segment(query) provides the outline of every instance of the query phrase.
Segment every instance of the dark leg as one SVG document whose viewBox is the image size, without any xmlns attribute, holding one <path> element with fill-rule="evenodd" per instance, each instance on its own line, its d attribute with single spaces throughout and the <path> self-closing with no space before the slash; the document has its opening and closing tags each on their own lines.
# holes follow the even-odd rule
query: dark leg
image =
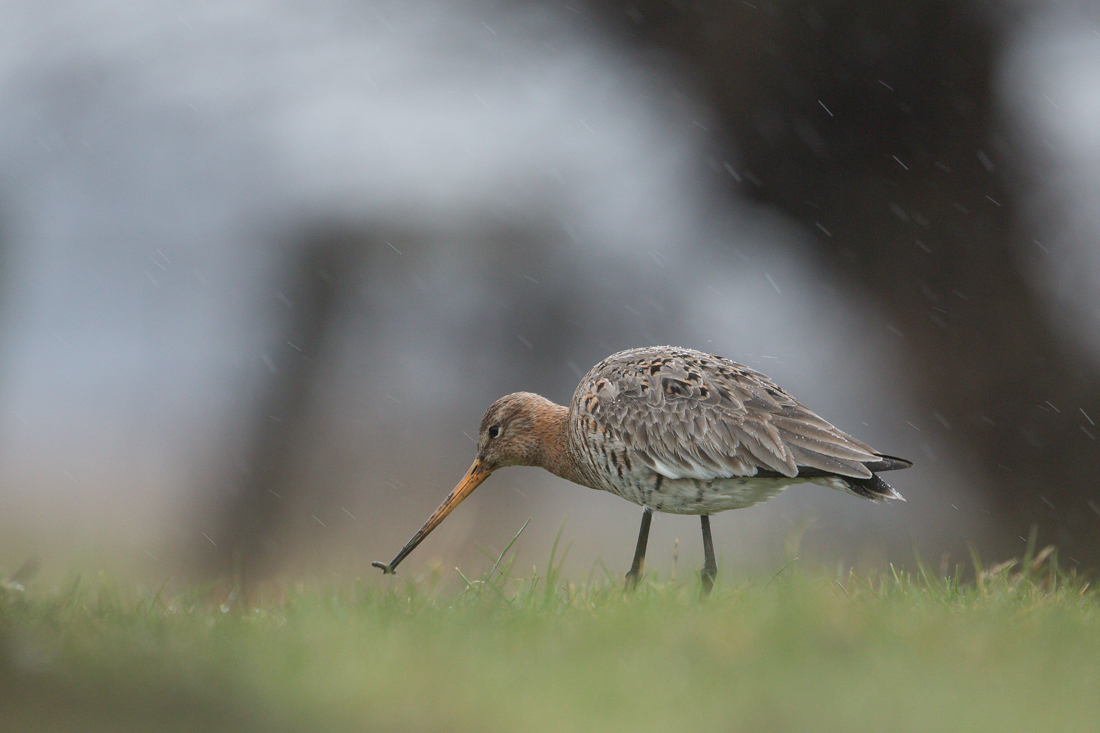
<svg viewBox="0 0 1100 733">
<path fill-rule="evenodd" d="M 714 553 L 709 520 L 709 515 L 703 514 L 701 519 L 704 554 L 704 565 L 700 574 L 703 585 L 703 595 L 706 596 L 710 594 L 717 572 L 717 568 Z"/>
<path fill-rule="evenodd" d="M 643 515 L 637 543 L 636 551 L 631 568 L 626 576 L 626 589 L 631 590 L 636 586 L 641 577 L 643 568 L 645 555 L 652 516 L 652 510 L 647 507 L 643 511 Z"/>
</svg>

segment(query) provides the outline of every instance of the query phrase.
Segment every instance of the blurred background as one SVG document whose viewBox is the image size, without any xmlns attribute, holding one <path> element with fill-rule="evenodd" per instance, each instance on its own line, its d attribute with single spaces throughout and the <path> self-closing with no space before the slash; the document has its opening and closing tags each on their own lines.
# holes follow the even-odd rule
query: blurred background
<svg viewBox="0 0 1100 733">
<path fill-rule="evenodd" d="M 874 2 L 271 2 L 5 2 L 0 25 L 0 575 L 38 557 L 47 579 L 90 559 L 138 576 L 225 575 L 236 562 L 252 579 L 282 572 L 376 577 L 368 562 L 390 559 L 469 467 L 481 413 L 499 395 L 525 389 L 566 404 L 580 376 L 606 355 L 630 347 L 670 343 L 714 352 L 764 371 L 829 421 L 915 467 L 888 477 L 909 502 L 878 506 L 814 486 L 795 488 L 765 505 L 713 518 L 723 573 L 773 572 L 794 552 L 832 566 L 968 562 L 970 545 L 989 561 L 1020 555 L 1031 527 L 1073 567 L 1100 561 L 1100 206 L 1100 20 L 1092 3 Z M 544 566 L 558 528 L 570 548 L 564 572 L 575 579 L 627 571 L 641 509 L 534 469 L 510 468 L 486 483 L 401 566 L 410 578 L 430 567 L 482 571 L 528 518 L 515 567 Z M 647 560 L 658 573 L 691 572 L 702 562 L 696 519 L 657 515 Z"/>
</svg>

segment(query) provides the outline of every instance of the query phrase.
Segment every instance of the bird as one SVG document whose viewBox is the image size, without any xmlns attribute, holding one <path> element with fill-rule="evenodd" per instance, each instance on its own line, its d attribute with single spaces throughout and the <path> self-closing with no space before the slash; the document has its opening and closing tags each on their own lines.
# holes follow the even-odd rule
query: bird
<svg viewBox="0 0 1100 733">
<path fill-rule="evenodd" d="M 509 466 L 538 466 L 579 485 L 615 494 L 644 508 L 635 553 L 625 584 L 627 590 L 636 586 L 642 574 L 653 512 L 700 515 L 705 564 L 700 572 L 703 594 L 710 594 L 717 574 L 709 517 L 713 513 L 760 504 L 794 484 L 813 483 L 874 501 L 903 500 L 902 496 L 877 474 L 911 467 L 913 462 L 879 452 L 822 419 L 762 373 L 725 358 L 687 348 L 664 346 L 629 349 L 612 355 L 595 365 L 581 380 L 567 408 L 534 393 L 518 392 L 499 398 L 485 412 L 479 427 L 476 457 L 461 481 L 389 563 L 372 562 L 386 574 L 394 574 L 399 563 L 495 470 Z"/>
</svg>

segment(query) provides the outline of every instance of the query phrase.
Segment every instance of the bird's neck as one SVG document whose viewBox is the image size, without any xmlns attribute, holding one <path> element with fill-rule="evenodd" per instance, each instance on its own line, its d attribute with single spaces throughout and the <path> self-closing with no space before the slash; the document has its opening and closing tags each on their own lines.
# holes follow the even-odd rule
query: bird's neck
<svg viewBox="0 0 1100 733">
<path fill-rule="evenodd" d="M 557 476 L 580 484 L 575 464 L 569 450 L 569 421 L 567 408 L 547 400 L 537 408 L 541 414 L 535 422 L 540 448 L 539 465 Z"/>
</svg>

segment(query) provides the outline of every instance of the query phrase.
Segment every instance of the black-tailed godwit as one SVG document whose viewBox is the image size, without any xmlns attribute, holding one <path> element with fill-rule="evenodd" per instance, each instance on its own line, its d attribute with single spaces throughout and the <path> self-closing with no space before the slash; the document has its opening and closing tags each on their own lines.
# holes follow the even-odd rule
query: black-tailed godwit
<svg viewBox="0 0 1100 733">
<path fill-rule="evenodd" d="M 388 574 L 476 487 L 498 468 L 515 465 L 538 466 L 582 486 L 614 493 L 644 508 L 634 560 L 627 575 L 627 587 L 635 585 L 641 576 L 653 511 L 701 516 L 704 556 L 701 576 L 704 592 L 709 593 L 717 573 L 709 522 L 711 513 L 750 506 L 769 499 L 793 484 L 811 482 L 873 500 L 903 499 L 876 474 L 913 465 L 908 461 L 882 454 L 819 417 L 761 373 L 727 359 L 684 348 L 654 347 L 620 351 L 594 366 L 581 381 L 568 408 L 531 393 L 514 393 L 498 399 L 485 413 L 479 429 L 476 458 L 465 476 L 390 563 L 372 563 Z"/>
</svg>

